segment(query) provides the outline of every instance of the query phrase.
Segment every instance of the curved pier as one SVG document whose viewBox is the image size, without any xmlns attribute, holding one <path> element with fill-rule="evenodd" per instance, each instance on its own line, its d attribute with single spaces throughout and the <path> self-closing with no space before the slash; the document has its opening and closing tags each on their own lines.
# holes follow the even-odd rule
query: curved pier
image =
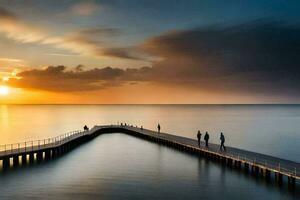
<svg viewBox="0 0 300 200">
<path fill-rule="evenodd" d="M 130 126 L 110 125 L 108 126 L 96 126 L 88 131 L 76 131 L 55 137 L 42 140 L 31 141 L 13 144 L 3 145 L 0 146 L 0 159 L 2 163 L 3 170 L 11 166 L 16 166 L 34 162 L 34 160 L 39 161 L 51 159 L 63 154 L 83 143 L 88 141 L 101 134 L 110 133 L 124 133 L 151 141 L 194 154 L 208 158 L 238 169 L 242 169 L 255 175 L 264 177 L 267 180 L 271 179 L 271 175 L 273 174 L 277 183 L 282 184 L 284 178 L 287 178 L 288 185 L 295 188 L 296 182 L 300 180 L 300 163 L 295 162 L 271 156 L 235 148 L 231 147 L 227 147 L 227 151 L 223 152 L 219 151 L 219 145 L 213 144 L 209 144 L 209 148 L 205 148 L 203 142 L 199 148 L 197 141 L 193 139 L 183 137 L 165 133 L 158 133 L 154 131 Z"/>
</svg>

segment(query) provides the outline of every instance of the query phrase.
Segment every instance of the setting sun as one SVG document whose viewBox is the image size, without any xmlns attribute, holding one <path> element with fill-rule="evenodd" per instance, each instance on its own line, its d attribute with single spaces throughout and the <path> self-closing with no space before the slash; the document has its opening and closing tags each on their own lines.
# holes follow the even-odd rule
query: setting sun
<svg viewBox="0 0 300 200">
<path fill-rule="evenodd" d="M 9 88 L 6 86 L 0 86 L 0 95 L 4 96 L 2 95 L 8 95 L 9 91 Z"/>
</svg>

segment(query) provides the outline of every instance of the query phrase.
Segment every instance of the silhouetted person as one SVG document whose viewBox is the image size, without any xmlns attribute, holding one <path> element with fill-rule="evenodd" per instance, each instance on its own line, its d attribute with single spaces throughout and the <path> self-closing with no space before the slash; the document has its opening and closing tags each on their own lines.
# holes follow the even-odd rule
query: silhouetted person
<svg viewBox="0 0 300 200">
<path fill-rule="evenodd" d="M 220 150 L 224 149 L 222 150 L 226 151 L 226 148 L 224 144 L 225 142 L 225 137 L 221 131 L 220 140 L 221 141 Z"/>
<path fill-rule="evenodd" d="M 201 136 L 201 132 L 198 130 L 197 136 L 198 142 L 198 146 L 200 147 Z"/>
<path fill-rule="evenodd" d="M 143 126 L 141 126 L 141 130 L 143 130 Z"/>
<path fill-rule="evenodd" d="M 86 124 L 84 127 L 84 131 L 88 131 L 89 129 Z"/>
<path fill-rule="evenodd" d="M 158 133 L 160 133 L 161 126 L 159 125 L 161 124 L 158 124 L 157 129 L 158 129 Z"/>
<path fill-rule="evenodd" d="M 206 132 L 204 138 L 205 142 L 205 146 L 208 147 L 209 136 L 208 132 Z"/>
</svg>

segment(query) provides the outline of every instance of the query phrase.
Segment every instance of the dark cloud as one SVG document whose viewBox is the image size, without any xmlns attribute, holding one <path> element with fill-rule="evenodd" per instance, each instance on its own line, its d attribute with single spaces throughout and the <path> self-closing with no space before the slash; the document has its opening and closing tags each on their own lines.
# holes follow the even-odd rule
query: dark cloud
<svg viewBox="0 0 300 200">
<path fill-rule="evenodd" d="M 6 9 L 2 7 L 0 7 L 0 17 L 1 19 L 12 20 L 17 20 L 17 16 L 13 13 Z"/>
<path fill-rule="evenodd" d="M 102 55 L 112 57 L 125 59 L 142 60 L 147 60 L 145 56 L 144 58 L 144 55 L 140 53 L 133 47 L 118 47 L 116 48 L 104 48 L 100 50 L 99 49 L 99 54 Z"/>
<path fill-rule="evenodd" d="M 75 68 L 75 71 L 79 71 L 79 72 L 83 71 L 83 70 L 85 66 L 80 64 L 79 66 L 78 64 Z"/>
<path fill-rule="evenodd" d="M 108 87 L 112 87 L 119 86 L 125 84 L 130 84 L 130 82 L 139 81 L 145 81 L 145 77 L 147 76 L 147 72 L 151 71 L 149 67 L 143 67 L 139 69 L 131 69 L 129 68 L 124 70 L 119 68 L 113 68 L 109 67 L 84 70 L 83 66 L 79 65 L 73 70 L 68 68 L 64 66 L 50 66 L 44 69 L 36 69 L 24 71 L 17 74 L 20 79 L 10 79 L 9 85 L 16 87 L 24 88 L 37 89 L 51 91 L 64 92 L 68 92 L 90 90 L 98 90 L 103 89 Z"/>
<path fill-rule="evenodd" d="M 300 27 L 297 25 L 289 25 L 278 22 L 265 22 L 263 19 L 233 26 L 214 26 L 198 28 L 189 30 L 169 32 L 160 36 L 149 39 L 142 47 L 143 50 L 154 55 L 161 57 L 162 60 L 154 63 L 153 68 L 156 74 L 159 74 L 162 80 L 165 79 L 169 81 L 178 81 L 183 84 L 187 84 L 201 88 L 245 91 L 250 90 L 253 92 L 271 92 L 269 91 L 285 92 L 282 90 L 297 91 L 300 89 Z"/>
<path fill-rule="evenodd" d="M 113 36 L 119 36 L 121 34 L 121 30 L 116 28 L 111 28 L 95 27 L 97 28 L 93 28 L 85 29 L 80 31 L 81 34 L 94 37 L 98 37 L 101 36 L 99 37 L 106 36 L 110 37 Z"/>
</svg>

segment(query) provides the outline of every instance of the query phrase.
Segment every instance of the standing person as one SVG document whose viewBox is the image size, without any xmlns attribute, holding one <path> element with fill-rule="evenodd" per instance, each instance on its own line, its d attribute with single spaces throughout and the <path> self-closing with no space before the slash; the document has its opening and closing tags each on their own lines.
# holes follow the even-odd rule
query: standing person
<svg viewBox="0 0 300 200">
<path fill-rule="evenodd" d="M 226 148 L 224 144 L 225 142 L 225 137 L 221 131 L 220 139 L 221 143 L 220 148 L 221 151 L 223 147 L 224 152 L 225 150 L 226 152 Z"/>
<path fill-rule="evenodd" d="M 199 129 L 197 134 L 198 144 L 199 148 L 200 147 L 201 135 L 201 133 Z"/>
<path fill-rule="evenodd" d="M 158 122 L 157 130 L 158 128 L 158 133 L 160 133 L 160 131 L 161 127 L 159 123 Z"/>
<path fill-rule="evenodd" d="M 209 136 L 208 132 L 206 132 L 204 138 L 205 142 L 205 146 L 208 147 Z"/>
</svg>

